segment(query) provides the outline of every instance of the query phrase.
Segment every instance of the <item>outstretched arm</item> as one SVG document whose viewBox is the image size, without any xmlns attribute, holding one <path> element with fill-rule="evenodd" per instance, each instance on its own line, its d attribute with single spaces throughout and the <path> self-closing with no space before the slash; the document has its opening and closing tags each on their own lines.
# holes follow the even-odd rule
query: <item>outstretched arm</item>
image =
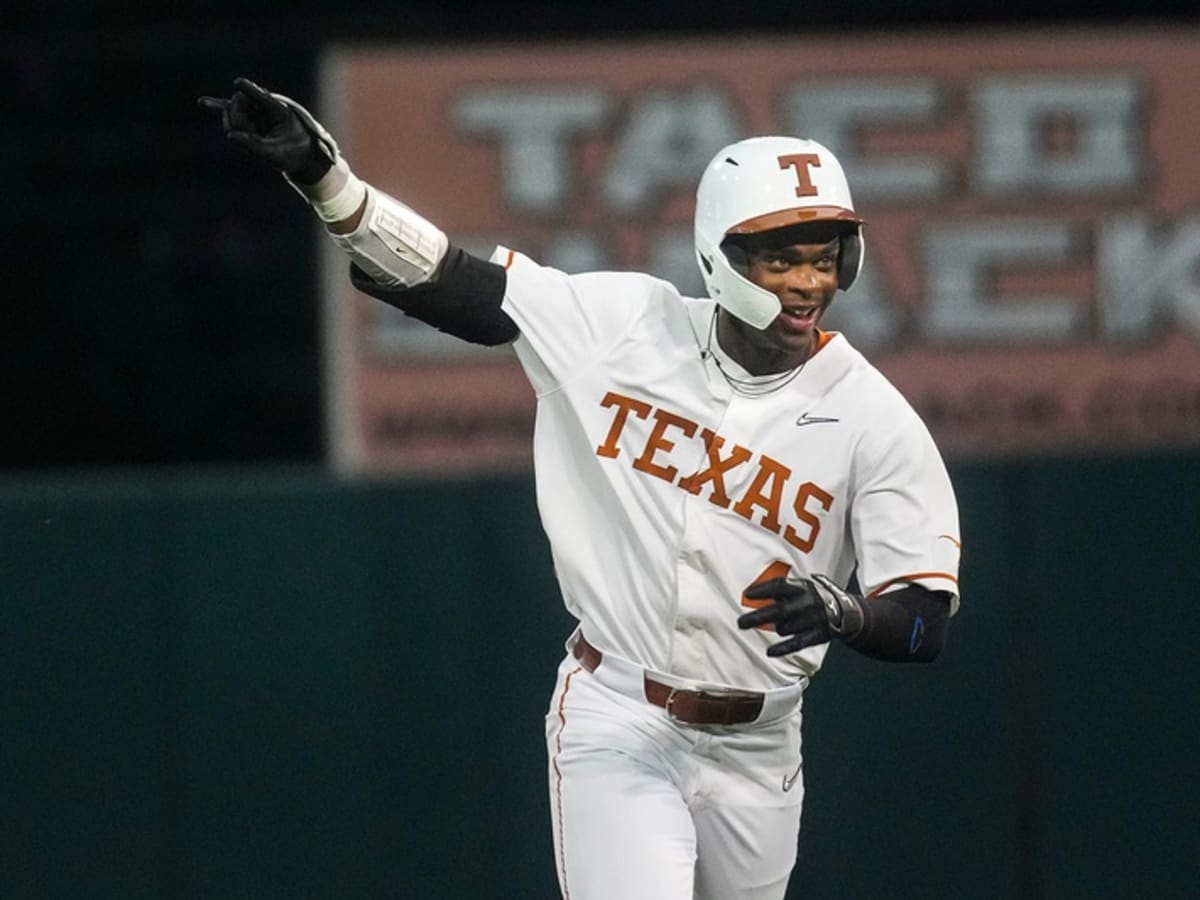
<svg viewBox="0 0 1200 900">
<path fill-rule="evenodd" d="M 897 662 L 929 662 L 936 658 L 945 643 L 950 613 L 950 595 L 915 584 L 868 599 L 844 590 L 824 575 L 814 575 L 809 578 L 780 578 L 754 585 L 744 593 L 747 598 L 772 600 L 771 604 L 738 617 L 739 628 L 746 629 L 768 624 L 787 639 L 768 648 L 768 656 L 778 656 L 836 639 L 871 658 Z"/>
<path fill-rule="evenodd" d="M 401 202 L 355 177 L 332 136 L 304 107 L 285 96 L 268 91 L 246 78 L 237 78 L 231 98 L 200 97 L 201 107 L 219 113 L 226 138 L 276 170 L 303 196 L 353 263 L 351 276 L 356 287 L 444 331 L 469 341 L 489 345 L 507 343 L 517 336 L 516 325 L 501 309 L 506 283 L 505 269 L 455 248 L 440 229 Z"/>
</svg>

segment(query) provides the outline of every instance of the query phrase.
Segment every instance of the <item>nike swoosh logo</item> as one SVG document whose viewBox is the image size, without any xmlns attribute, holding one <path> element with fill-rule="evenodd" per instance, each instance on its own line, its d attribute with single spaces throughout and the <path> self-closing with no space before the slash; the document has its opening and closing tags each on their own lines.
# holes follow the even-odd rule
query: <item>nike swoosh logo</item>
<svg viewBox="0 0 1200 900">
<path fill-rule="evenodd" d="M 814 416 L 804 413 L 796 421 L 796 426 L 801 426 L 813 424 L 830 423 L 835 423 L 841 421 L 834 417 Z"/>
<path fill-rule="evenodd" d="M 800 763 L 790 777 L 786 775 L 783 776 L 782 785 L 783 792 L 788 792 L 798 782 L 803 763 Z"/>
</svg>

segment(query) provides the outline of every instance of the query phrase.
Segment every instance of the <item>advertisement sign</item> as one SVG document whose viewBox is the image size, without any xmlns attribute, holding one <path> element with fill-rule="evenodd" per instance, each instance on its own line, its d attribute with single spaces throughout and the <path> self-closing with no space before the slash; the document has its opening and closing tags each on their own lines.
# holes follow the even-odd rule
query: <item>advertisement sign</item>
<svg viewBox="0 0 1200 900">
<path fill-rule="evenodd" d="M 1200 80 L 1200 29 L 957 32 L 700 41 L 337 48 L 324 61 L 319 109 L 358 175 L 435 221 L 454 242 L 486 257 L 498 242 L 564 271 L 639 270 L 670 280 L 687 296 L 704 296 L 692 243 L 692 203 L 700 171 L 720 146 L 756 134 L 791 134 L 820 140 L 843 161 L 866 230 L 864 272 L 850 292 L 838 295 L 824 325 L 843 332 L 911 399 L 949 459 L 1200 446 Z M 344 473 L 454 474 L 528 468 L 535 400 L 510 348 L 484 349 L 448 337 L 351 288 L 345 259 L 328 241 L 324 262 L 329 432 L 333 462 Z"/>
</svg>

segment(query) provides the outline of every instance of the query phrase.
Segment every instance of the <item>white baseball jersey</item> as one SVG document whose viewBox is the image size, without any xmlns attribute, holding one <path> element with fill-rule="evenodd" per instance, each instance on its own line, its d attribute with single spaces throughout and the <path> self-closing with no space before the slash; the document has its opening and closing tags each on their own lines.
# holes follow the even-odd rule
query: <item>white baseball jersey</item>
<svg viewBox="0 0 1200 900">
<path fill-rule="evenodd" d="M 780 638 L 773 631 L 737 629 L 737 618 L 749 607 L 742 594 L 752 583 L 772 577 L 824 573 L 844 586 L 854 572 L 867 597 L 913 582 L 957 596 L 959 529 L 955 498 L 940 455 L 921 420 L 897 390 L 839 334 L 822 334 L 820 348 L 789 381 L 753 397 L 734 390 L 724 373 L 753 381 L 712 340 L 714 301 L 683 298 L 673 286 L 645 274 L 607 272 L 568 276 L 500 246 L 491 259 L 508 269 L 504 310 L 520 328 L 515 350 L 538 396 L 534 449 L 538 503 L 567 608 L 592 644 L 660 673 L 706 685 L 762 690 L 788 685 L 820 669 L 828 644 L 772 660 L 765 649 Z"/>
</svg>

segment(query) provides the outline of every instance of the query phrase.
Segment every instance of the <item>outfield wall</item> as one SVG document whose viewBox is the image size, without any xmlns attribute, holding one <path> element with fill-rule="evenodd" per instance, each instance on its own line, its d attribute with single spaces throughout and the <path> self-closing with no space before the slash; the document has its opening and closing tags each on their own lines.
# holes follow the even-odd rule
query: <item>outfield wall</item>
<svg viewBox="0 0 1200 900">
<path fill-rule="evenodd" d="M 224 900 L 288 898 L 551 898 L 555 896 L 541 720 L 570 621 L 561 608 L 527 477 L 433 484 L 340 482 L 316 470 L 249 469 L 217 472 L 93 473 L 0 481 L 4 815 L 0 897 Z M 808 900 L 1192 897 L 1199 882 L 1198 859 L 1195 571 L 1200 526 L 1200 457 L 1165 456 L 952 466 L 964 515 L 963 606 L 942 659 L 929 668 L 890 667 L 835 651 L 808 694 L 805 730 L 808 789 L 800 859 L 789 897 Z"/>
</svg>

